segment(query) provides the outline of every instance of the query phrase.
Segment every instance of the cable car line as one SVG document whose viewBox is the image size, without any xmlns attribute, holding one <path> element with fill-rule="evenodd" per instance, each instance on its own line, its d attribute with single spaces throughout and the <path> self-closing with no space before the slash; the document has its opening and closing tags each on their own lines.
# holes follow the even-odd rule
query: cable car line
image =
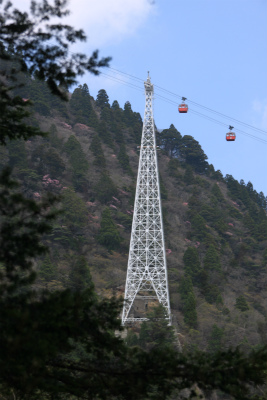
<svg viewBox="0 0 267 400">
<path fill-rule="evenodd" d="M 192 100 L 187 100 L 188 102 L 193 104 L 208 111 L 218 115 L 229 120 L 237 122 L 239 124 L 246 126 L 246 127 L 265 135 L 267 135 L 266 131 L 259 128 L 253 126 L 247 123 L 241 121 L 235 118 L 233 118 L 222 113 L 214 110 L 208 107 L 202 105 Z M 135 76 L 116 69 L 114 68 L 108 68 L 111 69 L 111 70 L 127 76 L 139 82 L 143 83 L 143 79 L 136 77 Z M 158 89 L 171 95 L 179 98 L 181 99 L 184 97 L 161 87 L 157 85 L 153 85 Z"/>
<path fill-rule="evenodd" d="M 190 113 L 192 113 L 196 115 L 206 119 L 210 121 L 218 124 L 224 127 L 229 126 L 229 125 L 221 121 L 215 119 L 211 117 L 201 113 L 191 108 L 190 109 Z M 261 138 L 249 133 L 237 128 L 235 128 L 235 131 L 240 133 L 251 138 L 256 140 L 262 143 L 267 143 L 267 140 Z M 165 101 L 172 105 L 177 106 L 177 104 L 175 101 L 168 99 L 165 97 L 161 95 L 157 94 L 156 96 L 155 94 L 155 98 Z"/>
<path fill-rule="evenodd" d="M 102 72 L 103 75 L 112 80 L 123 84 L 127 86 L 135 89 L 143 93 L 143 88 L 112 75 L 107 74 Z M 214 123 L 216 123 L 224 127 L 228 127 L 230 125 L 220 121 L 216 120 L 216 119 L 209 116 L 201 113 L 195 110 L 190 107 L 190 112 L 196 115 L 206 119 Z M 240 133 L 253 139 L 265 144 L 267 143 L 267 140 L 258 137 L 254 135 L 237 128 L 236 127 L 235 131 Z M 154 97 L 155 99 L 159 99 L 169 103 L 177 107 L 177 102 L 166 97 L 161 95 L 162 94 L 157 93 Z M 126 75 L 130 75 L 125 73 L 124 73 Z M 141 79 L 139 80 L 143 83 Z M 169 91 L 165 90 L 163 90 L 167 92 Z"/>
</svg>

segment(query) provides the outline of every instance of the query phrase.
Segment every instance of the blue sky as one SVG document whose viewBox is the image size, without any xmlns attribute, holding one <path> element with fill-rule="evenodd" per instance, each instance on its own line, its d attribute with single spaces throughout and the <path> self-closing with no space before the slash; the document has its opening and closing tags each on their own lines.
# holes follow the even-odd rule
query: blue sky
<svg viewBox="0 0 267 400">
<path fill-rule="evenodd" d="M 111 102 L 117 100 L 122 108 L 126 101 L 130 101 L 133 110 L 139 112 L 143 118 L 145 100 L 142 80 L 146 79 L 148 69 L 155 87 L 154 113 L 155 123 L 159 129 L 168 128 L 172 123 L 184 135 L 191 135 L 199 142 L 211 163 L 225 175 L 230 173 L 237 180 L 251 181 L 258 192 L 262 191 L 267 195 L 267 24 L 267 0 L 154 0 L 73 0 L 68 3 L 71 14 L 67 21 L 78 28 L 83 28 L 89 37 L 86 43 L 73 46 L 72 51 L 80 50 L 89 54 L 98 47 L 101 56 L 112 56 L 111 69 L 102 70 L 106 75 L 95 77 L 88 74 L 81 78 L 80 83 L 87 83 L 92 96 L 96 97 L 99 89 L 106 89 Z M 180 101 L 179 95 L 188 98 L 189 114 L 179 114 L 176 107 Z M 226 142 L 225 137 L 229 125 L 234 126 L 237 137 L 236 142 Z M 16 0 L 13 5 L 28 4 L 29 0 Z M 229 116 L 229 118 L 221 117 L 218 113 Z M 208 108 L 217 112 L 212 114 Z M 211 122 L 208 118 L 216 119 Z"/>
</svg>

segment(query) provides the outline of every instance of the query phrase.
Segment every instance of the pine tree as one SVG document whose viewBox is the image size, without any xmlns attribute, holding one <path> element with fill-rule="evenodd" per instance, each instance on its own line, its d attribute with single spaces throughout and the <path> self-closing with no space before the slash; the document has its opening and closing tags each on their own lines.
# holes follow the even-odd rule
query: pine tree
<svg viewBox="0 0 267 400">
<path fill-rule="evenodd" d="M 102 141 L 109 146 L 109 147 L 114 148 L 113 138 L 112 137 L 110 132 L 107 127 L 106 123 L 103 121 L 101 121 L 99 125 L 98 130 L 99 136 Z"/>
<path fill-rule="evenodd" d="M 186 250 L 184 254 L 183 259 L 185 267 L 185 273 L 189 275 L 192 279 L 195 282 L 198 276 L 201 267 L 200 263 L 199 256 L 197 249 L 194 247 L 189 246 Z"/>
<path fill-rule="evenodd" d="M 216 199 L 220 202 L 223 202 L 224 200 L 224 198 L 220 189 L 218 185 L 216 184 L 215 183 L 212 187 L 211 192 Z"/>
<path fill-rule="evenodd" d="M 100 89 L 97 95 L 96 102 L 96 104 L 102 111 L 104 107 L 108 107 L 109 109 L 110 105 L 109 102 L 109 98 L 105 90 L 104 89 Z"/>
<path fill-rule="evenodd" d="M 189 292 L 186 297 L 185 300 L 183 310 L 184 308 L 184 322 L 190 327 L 195 329 L 197 326 L 197 319 L 196 304 L 196 300 L 193 292 Z"/>
<path fill-rule="evenodd" d="M 189 165 L 187 165 L 185 170 L 184 177 L 183 179 L 186 185 L 189 185 L 194 184 L 195 179 L 194 178 L 192 167 Z"/>
<path fill-rule="evenodd" d="M 245 298 L 243 295 L 240 295 L 236 300 L 235 307 L 241 311 L 241 312 L 245 312 L 245 311 L 249 310 L 249 307 Z"/>
<path fill-rule="evenodd" d="M 158 135 L 158 143 L 161 148 L 167 153 L 170 158 L 176 158 L 180 156 L 180 149 L 181 141 L 182 137 L 180 133 L 175 127 L 172 123 L 169 128 L 170 129 L 165 129 L 160 133 Z"/>
<path fill-rule="evenodd" d="M 188 326 L 192 328 L 196 328 L 197 326 L 197 322 L 196 301 L 195 296 L 193 290 L 193 286 L 191 278 L 189 275 L 184 275 L 182 278 L 178 289 L 181 296 L 182 304 L 182 308 L 184 315 L 184 321 Z"/>
<path fill-rule="evenodd" d="M 139 343 L 142 348 L 146 350 L 157 349 L 174 349 L 176 345 L 175 340 L 175 336 L 173 327 L 168 325 L 168 321 L 165 317 L 165 311 L 161 303 L 158 307 L 154 307 L 152 311 L 147 314 L 149 320 L 142 323 L 141 326 L 139 339 Z"/>
<path fill-rule="evenodd" d="M 92 127 L 97 128 L 98 124 L 97 117 L 94 111 L 91 103 L 91 99 L 89 91 L 87 84 L 79 85 L 79 87 L 75 89 L 71 97 L 69 105 L 72 113 L 75 117 L 75 123 L 82 123 Z"/>
<path fill-rule="evenodd" d="M 106 203 L 111 200 L 113 196 L 116 196 L 118 191 L 112 180 L 107 172 L 103 172 L 98 183 L 95 185 L 94 189 L 96 198 L 102 203 Z"/>
<path fill-rule="evenodd" d="M 90 146 L 90 150 L 93 152 L 95 159 L 93 163 L 95 165 L 102 168 L 103 169 L 105 169 L 106 165 L 106 162 L 103 150 L 102 149 L 101 143 L 98 135 L 94 135 Z"/>
<path fill-rule="evenodd" d="M 103 245 L 110 251 L 117 249 L 120 246 L 122 239 L 116 226 L 112 219 L 109 208 L 105 208 L 102 214 L 101 225 L 99 233 L 97 239 L 99 243 Z"/>
<path fill-rule="evenodd" d="M 126 152 L 126 148 L 124 142 L 122 142 L 120 146 L 119 152 L 118 155 L 118 160 L 120 164 L 124 171 L 125 171 L 131 175 L 133 175 L 133 173 L 130 165 L 129 158 L 129 157 Z"/>
<path fill-rule="evenodd" d="M 215 324 L 214 324 L 212 328 L 211 335 L 208 342 L 208 351 L 212 353 L 215 353 L 221 350 L 223 335 L 224 337 L 224 330 L 220 328 Z"/>
<path fill-rule="evenodd" d="M 181 154 L 185 159 L 186 163 L 188 163 L 193 167 L 196 172 L 201 173 L 205 172 L 207 168 L 208 164 L 206 160 L 208 158 L 197 141 L 191 136 L 187 135 L 186 135 L 182 138 L 180 148 Z"/>
<path fill-rule="evenodd" d="M 94 287 L 92 280 L 92 279 L 88 265 L 84 256 L 80 256 L 76 258 L 71 266 L 71 268 L 69 276 L 69 287 L 73 290 L 78 291 L 83 290 Z"/>
<path fill-rule="evenodd" d="M 70 163 L 72 167 L 73 175 L 72 179 L 74 188 L 77 189 L 82 189 L 86 184 L 86 172 L 88 171 L 89 165 L 85 155 L 79 142 L 74 135 L 71 135 L 65 144 L 64 147 L 65 152 L 68 154 Z"/>
<path fill-rule="evenodd" d="M 211 244 L 208 249 L 205 255 L 204 260 L 204 268 L 207 270 L 221 270 L 220 258 L 219 257 L 215 247 L 213 244 Z"/>
</svg>

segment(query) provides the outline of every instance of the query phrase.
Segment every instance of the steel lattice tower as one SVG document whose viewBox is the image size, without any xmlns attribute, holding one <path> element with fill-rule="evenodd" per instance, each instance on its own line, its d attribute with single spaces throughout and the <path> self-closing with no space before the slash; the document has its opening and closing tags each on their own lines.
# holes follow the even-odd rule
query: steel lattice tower
<svg viewBox="0 0 267 400">
<path fill-rule="evenodd" d="M 129 322 L 146 320 L 148 318 L 138 318 L 130 317 L 131 310 L 134 300 L 138 298 L 143 300 L 156 299 L 162 304 L 166 312 L 166 318 L 171 324 L 171 317 L 168 286 L 166 258 L 161 204 L 159 180 L 157 157 L 153 111 L 153 98 L 154 88 L 151 82 L 148 74 L 147 82 L 144 82 L 146 100 L 139 163 L 132 228 L 129 253 L 125 293 L 125 298 L 122 316 L 122 325 Z"/>
</svg>

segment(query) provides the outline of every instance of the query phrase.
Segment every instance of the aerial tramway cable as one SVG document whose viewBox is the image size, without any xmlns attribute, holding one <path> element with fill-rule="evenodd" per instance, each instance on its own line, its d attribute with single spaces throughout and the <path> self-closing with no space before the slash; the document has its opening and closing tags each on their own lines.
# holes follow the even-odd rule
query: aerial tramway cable
<svg viewBox="0 0 267 400">
<path fill-rule="evenodd" d="M 256 132 L 267 136 L 267 132 L 261 129 L 224 114 L 202 105 L 196 102 L 191 100 L 187 100 L 187 102 L 192 104 L 216 115 L 223 118 L 227 118 L 228 121 L 234 121 L 239 124 L 244 126 L 249 129 L 254 130 L 256 134 Z M 120 78 L 122 76 L 126 76 L 135 81 L 143 84 L 143 80 L 135 76 L 121 71 L 114 68 L 108 68 L 112 71 L 120 76 L 116 76 L 103 73 L 107 78 L 116 81 L 140 91 L 143 91 L 143 88 L 133 83 L 124 80 Z M 218 124 L 225 127 L 229 127 L 229 123 L 225 123 L 205 114 L 202 113 L 190 107 L 190 112 L 196 115 Z M 246 132 L 238 128 L 235 128 L 235 132 L 236 131 L 244 135 L 249 137 L 262 143 L 267 143 L 267 140 L 259 137 L 254 134 Z M 177 102 L 158 93 L 154 97 L 174 105 L 177 106 Z M 161 91 L 167 94 L 178 98 L 183 99 L 183 97 L 175 93 L 161 87 L 157 85 L 153 85 Z"/>
<path fill-rule="evenodd" d="M 230 120 L 234 121 L 249 128 L 257 131 L 266 135 L 267 135 L 266 131 L 241 121 L 235 118 L 228 116 L 227 115 L 220 112 L 214 110 L 208 107 L 202 105 L 192 100 L 187 100 L 187 102 L 204 109 L 217 115 L 227 119 Z M 128 76 L 132 79 L 139 81 L 139 82 L 143 82 L 143 80 L 134 76 L 118 70 L 113 68 L 108 68 L 111 70 L 124 75 Z M 158 89 L 178 98 L 183 99 L 183 96 L 181 96 L 157 85 L 153 85 Z"/>
</svg>

